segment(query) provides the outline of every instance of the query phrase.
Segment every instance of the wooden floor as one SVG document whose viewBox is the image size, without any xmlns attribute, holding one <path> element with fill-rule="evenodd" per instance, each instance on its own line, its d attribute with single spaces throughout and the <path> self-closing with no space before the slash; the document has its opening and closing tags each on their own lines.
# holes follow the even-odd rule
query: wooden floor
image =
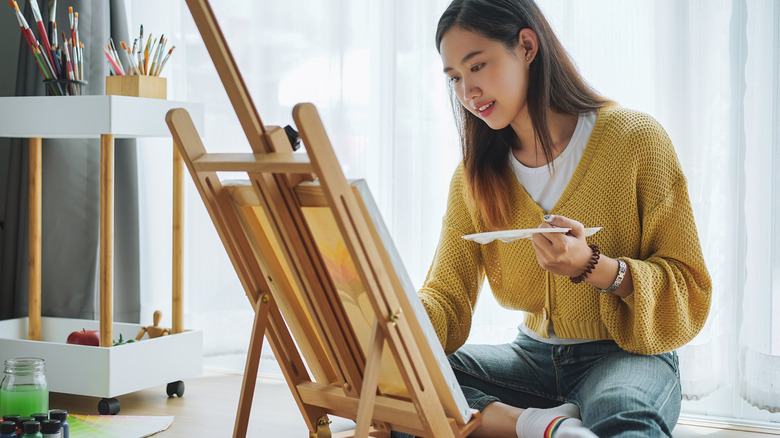
<svg viewBox="0 0 780 438">
<path fill-rule="evenodd" d="M 117 397 L 120 404 L 120 415 L 146 415 L 175 416 L 174 420 L 169 429 L 156 435 L 162 437 L 229 437 L 232 433 L 242 380 L 241 374 L 222 371 L 207 371 L 199 377 L 185 380 L 185 392 L 182 398 L 168 398 L 164 385 Z M 308 437 L 308 432 L 284 379 L 275 377 L 262 377 L 258 379 L 248 433 L 248 437 Z M 69 413 L 97 415 L 99 398 L 53 393 L 50 397 L 50 409 L 66 409 Z M 333 418 L 332 430 L 349 430 L 355 424 L 343 419 Z"/>
<path fill-rule="evenodd" d="M 211 370 L 198 377 L 185 381 L 185 395 L 181 398 L 168 398 L 164 385 L 117 397 L 120 403 L 120 415 L 158 415 L 175 417 L 170 428 L 156 435 L 162 437 L 229 437 L 232 432 L 242 379 L 241 374 L 220 370 Z M 292 437 L 307 438 L 308 433 L 285 381 L 281 377 L 268 376 L 259 378 L 249 425 L 248 437 Z M 762 436 L 779 436 L 780 432 L 773 434 L 757 433 L 687 425 L 684 421 L 675 429 L 674 437 L 679 438 L 758 438 Z M 53 393 L 50 397 L 50 408 L 55 409 L 65 409 L 74 414 L 97 414 L 98 398 Z M 348 430 L 354 427 L 354 422 L 339 418 L 330 418 L 334 421 L 331 426 L 332 432 Z"/>
</svg>

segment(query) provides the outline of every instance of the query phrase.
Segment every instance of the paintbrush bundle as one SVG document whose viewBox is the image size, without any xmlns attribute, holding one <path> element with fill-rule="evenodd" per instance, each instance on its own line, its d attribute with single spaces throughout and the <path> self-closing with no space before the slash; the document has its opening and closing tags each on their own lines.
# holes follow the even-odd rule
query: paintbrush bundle
<svg viewBox="0 0 780 438">
<path fill-rule="evenodd" d="M 144 43 L 144 31 L 141 24 L 139 36 L 131 46 L 120 40 L 121 49 L 118 49 L 111 38 L 107 47 L 103 49 L 111 67 L 112 75 L 136 75 L 159 76 L 169 59 L 176 46 L 171 47 L 165 54 L 168 41 L 163 35 L 157 40 L 150 34 Z"/>
<path fill-rule="evenodd" d="M 44 78 L 48 95 L 78 95 L 82 94 L 87 83 L 84 78 L 84 45 L 80 40 L 78 34 L 78 12 L 74 13 L 72 7 L 69 8 L 69 35 L 62 31 L 62 44 L 58 43 L 57 26 L 55 19 L 56 9 L 56 0 L 48 0 L 49 15 L 46 27 L 37 1 L 31 0 L 30 4 L 38 34 L 38 39 L 33 32 L 15 0 L 8 0 L 14 10 L 23 36 L 29 47 Z"/>
</svg>

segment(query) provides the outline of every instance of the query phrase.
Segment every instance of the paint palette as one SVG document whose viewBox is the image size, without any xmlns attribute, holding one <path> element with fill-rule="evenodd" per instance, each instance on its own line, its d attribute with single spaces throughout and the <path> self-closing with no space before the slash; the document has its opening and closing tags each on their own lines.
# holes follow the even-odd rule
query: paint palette
<svg viewBox="0 0 780 438">
<path fill-rule="evenodd" d="M 150 436 L 167 429 L 174 420 L 174 416 L 133 416 L 111 415 L 88 415 L 68 414 L 69 436 L 73 438 L 92 437 L 119 438 L 140 438 Z"/>
<path fill-rule="evenodd" d="M 491 242 L 497 240 L 507 243 L 522 239 L 531 239 L 533 234 L 542 233 L 565 233 L 570 231 L 570 228 L 535 228 L 533 229 L 525 229 L 488 232 L 466 235 L 462 236 L 463 239 L 474 241 L 481 244 L 486 244 Z M 594 234 L 603 227 L 592 227 L 590 228 L 585 228 L 585 236 L 588 237 Z"/>
</svg>

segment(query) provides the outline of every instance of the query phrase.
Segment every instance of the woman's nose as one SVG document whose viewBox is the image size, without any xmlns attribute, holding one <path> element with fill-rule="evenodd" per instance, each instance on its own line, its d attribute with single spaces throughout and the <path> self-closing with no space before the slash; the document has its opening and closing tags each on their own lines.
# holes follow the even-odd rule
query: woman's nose
<svg viewBox="0 0 780 438">
<path fill-rule="evenodd" d="M 467 82 L 464 77 L 461 82 L 462 82 L 463 92 L 462 90 L 463 101 L 472 101 L 480 96 L 481 96 L 481 89 L 472 82 Z"/>
</svg>

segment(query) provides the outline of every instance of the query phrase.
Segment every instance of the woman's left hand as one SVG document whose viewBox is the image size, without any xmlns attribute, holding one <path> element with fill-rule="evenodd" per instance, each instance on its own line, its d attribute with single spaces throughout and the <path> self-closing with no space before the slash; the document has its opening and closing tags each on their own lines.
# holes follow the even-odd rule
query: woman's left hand
<svg viewBox="0 0 780 438">
<path fill-rule="evenodd" d="M 557 275 L 578 276 L 585 270 L 592 255 L 592 251 L 586 242 L 584 226 L 579 222 L 560 215 L 547 215 L 544 222 L 538 228 L 571 228 L 568 233 L 539 233 L 532 236 L 533 244 L 538 262 L 542 268 Z"/>
</svg>

